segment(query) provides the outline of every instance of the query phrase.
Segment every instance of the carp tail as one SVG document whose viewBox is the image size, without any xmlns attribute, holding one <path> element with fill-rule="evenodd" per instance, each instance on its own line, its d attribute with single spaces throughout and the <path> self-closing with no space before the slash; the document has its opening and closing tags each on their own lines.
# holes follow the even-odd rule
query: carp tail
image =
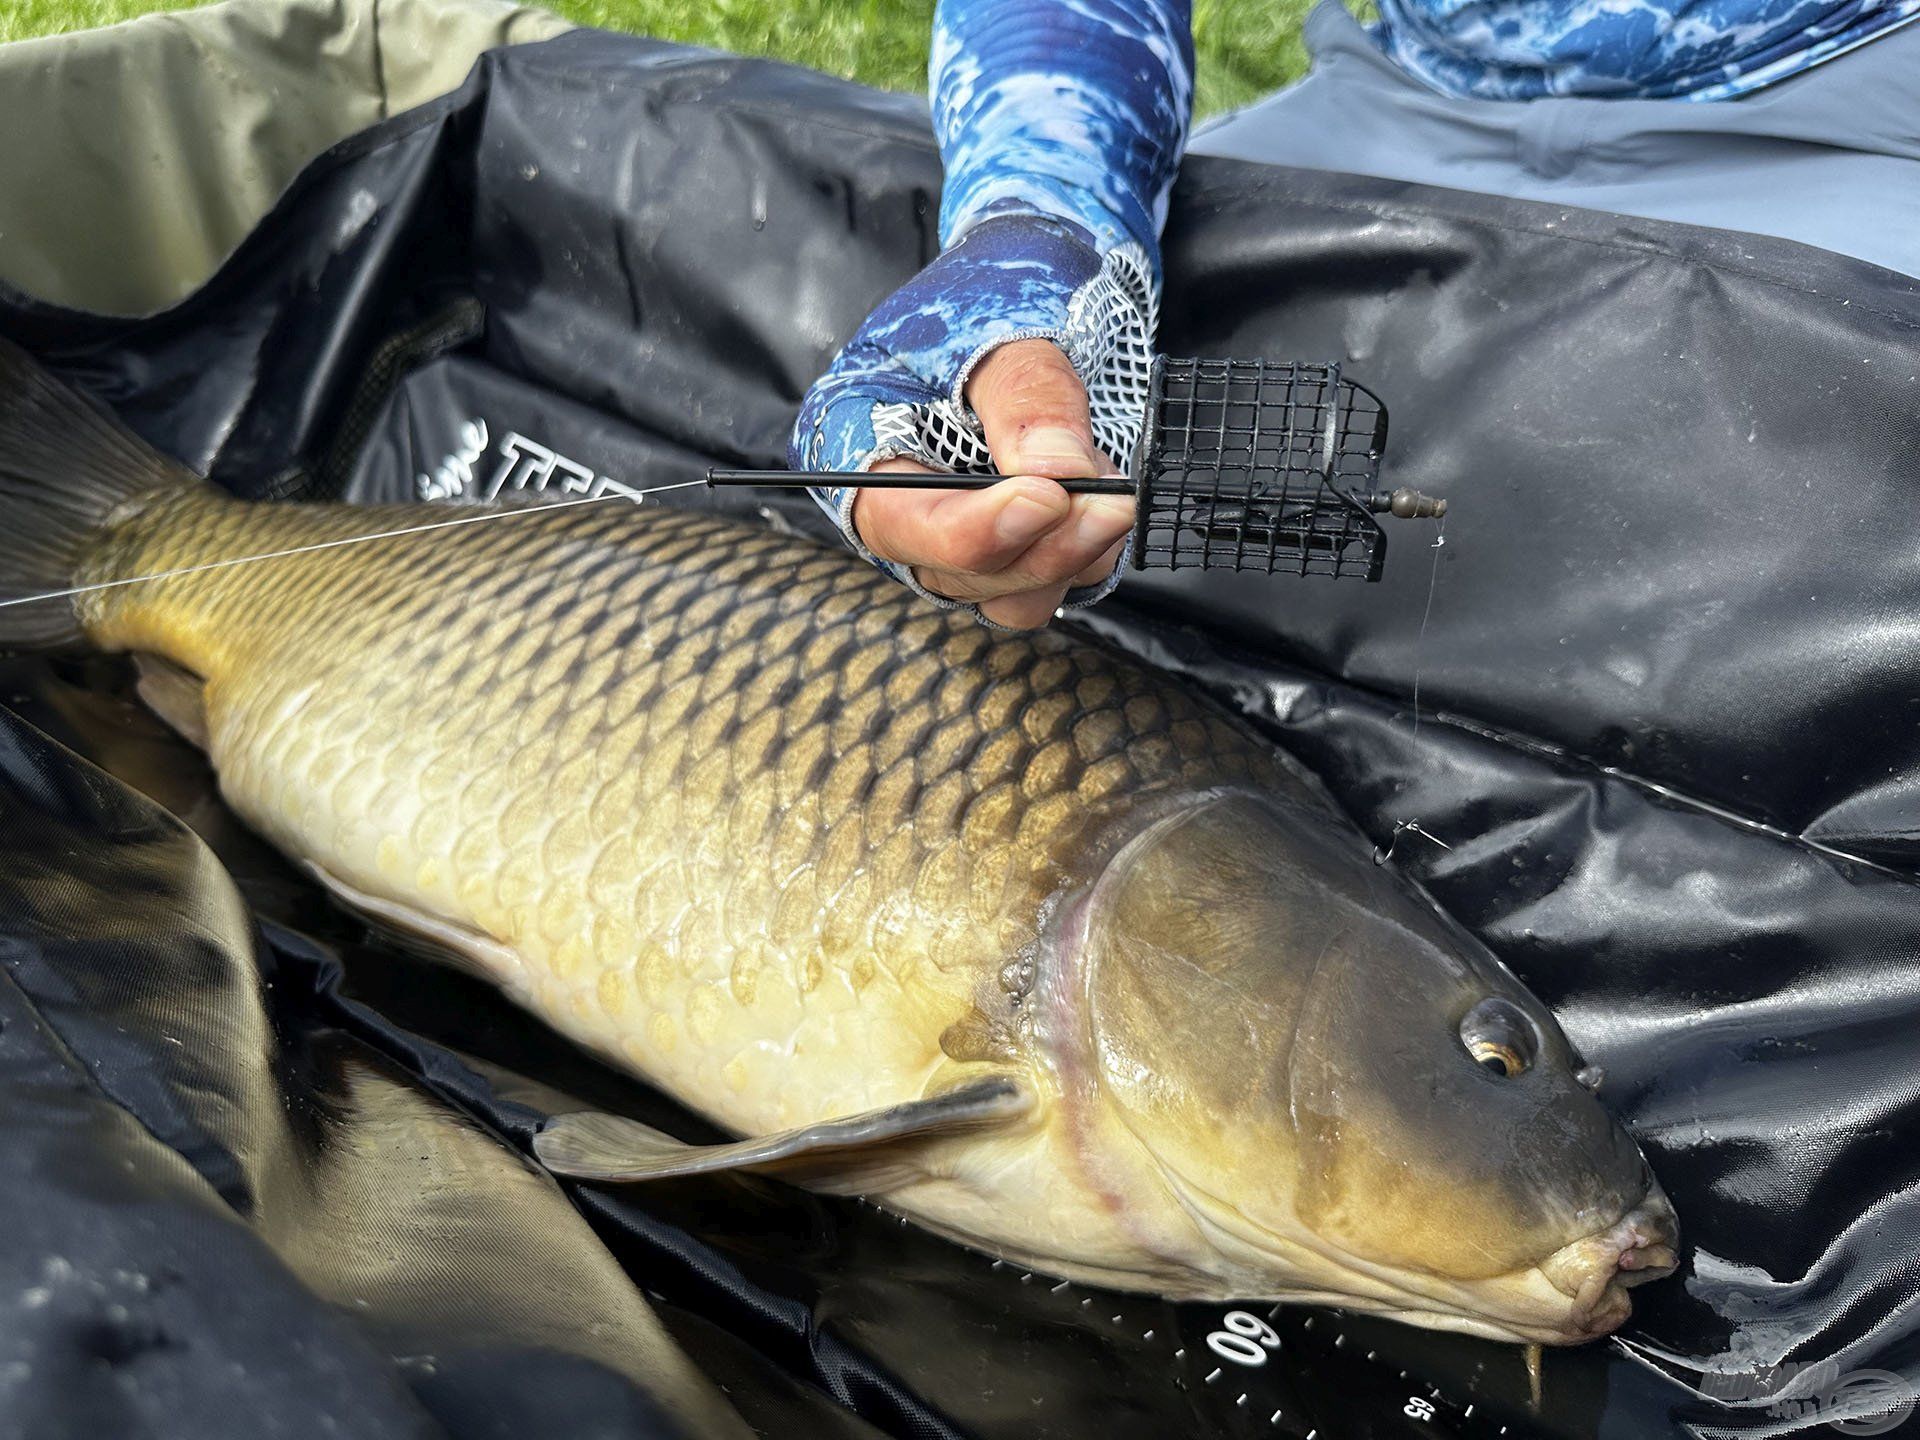
<svg viewBox="0 0 1920 1440">
<path fill-rule="evenodd" d="M 71 596 L 60 594 L 74 585 L 88 541 L 114 516 L 150 494 L 205 484 L 182 465 L 159 454 L 101 405 L 57 380 L 21 348 L 0 339 L 0 648 L 53 648 L 74 644 L 83 635 Z"/>
</svg>

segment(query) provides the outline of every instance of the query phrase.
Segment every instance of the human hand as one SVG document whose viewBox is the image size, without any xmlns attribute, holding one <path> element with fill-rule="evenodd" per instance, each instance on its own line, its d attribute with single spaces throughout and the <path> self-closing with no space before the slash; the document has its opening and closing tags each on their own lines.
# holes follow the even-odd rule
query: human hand
<svg viewBox="0 0 1920 1440">
<path fill-rule="evenodd" d="M 1116 473 L 1094 443 L 1085 388 L 1063 352 L 1049 339 L 1011 341 L 995 350 L 974 370 L 964 390 L 967 403 L 979 419 L 997 471 L 1010 477 L 983 491 L 860 490 L 852 512 L 853 524 L 869 549 L 881 558 L 910 566 L 919 584 L 937 595 L 973 603 L 986 619 L 1011 629 L 1045 626 L 1073 587 L 1101 585 L 1114 572 L 1135 516 L 1129 496 L 1069 494 L 1055 481 Z M 913 460 L 894 459 L 874 465 L 875 470 L 931 470 Z"/>
<path fill-rule="evenodd" d="M 1137 289 L 1127 290 L 1075 226 L 1024 214 L 984 221 L 876 311 L 807 398 L 795 431 L 791 457 L 798 468 L 998 472 L 1011 478 L 979 491 L 844 489 L 821 496 L 854 546 L 935 599 L 970 603 L 984 619 L 1013 629 L 1043 626 L 1063 602 L 1080 603 L 1109 589 L 1134 516 L 1130 496 L 1069 495 L 1056 481 L 1116 473 L 1108 453 L 1132 444 L 1124 426 L 1139 423 L 1132 406 L 1116 407 L 1120 423 L 1092 416 L 1082 372 L 1096 374 L 1124 340 L 1144 351 L 1151 320 L 1152 296 L 1142 269 Z M 1103 329 L 1083 320 L 1082 309 L 1101 314 Z M 1107 302 L 1104 307 L 1082 304 L 1091 295 Z"/>
</svg>

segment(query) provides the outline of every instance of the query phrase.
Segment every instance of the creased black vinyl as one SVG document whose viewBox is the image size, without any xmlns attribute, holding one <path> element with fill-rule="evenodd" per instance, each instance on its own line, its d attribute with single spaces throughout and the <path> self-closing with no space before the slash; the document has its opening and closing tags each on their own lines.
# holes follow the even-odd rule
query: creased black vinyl
<svg viewBox="0 0 1920 1440">
<path fill-rule="evenodd" d="M 524 1159 L 540 1116 L 575 1102 L 622 1110 L 691 1137 L 698 1122 L 576 1052 L 477 983 L 385 948 L 225 813 L 203 762 L 137 706 L 119 661 L 17 657 L 0 676 L 0 1090 L 0 1428 L 33 1435 L 1414 1436 L 1774 1435 L 1826 1424 L 1840 1398 L 1920 1382 L 1920 543 L 1920 288 L 1898 276 L 1792 244 L 1337 175 L 1195 161 L 1173 203 L 1163 345 L 1170 353 L 1340 360 L 1392 410 L 1387 480 L 1449 497 L 1445 528 L 1396 527 L 1383 584 L 1137 574 L 1088 623 L 1248 714 L 1320 773 L 1355 817 L 1405 866 L 1557 1009 L 1644 1145 L 1684 1219 L 1682 1274 L 1645 1290 L 1624 1339 L 1549 1357 L 1537 1413 L 1515 1351 L 1316 1310 L 1257 1311 L 1279 1337 L 1249 1364 L 1228 1309 L 1105 1294 L 1000 1267 L 861 1206 L 747 1179 L 699 1179 L 635 1191 L 553 1185 Z M 486 58 L 464 89 L 322 156 L 203 292 L 146 322 L 103 320 L 0 295 L 0 330 L 107 400 L 151 440 L 243 494 L 470 500 L 530 478 L 637 487 L 691 478 L 708 462 L 777 464 L 800 392 L 868 308 L 932 254 L 938 171 L 920 106 L 782 67 L 586 32 Z M 820 525 L 804 501 L 766 510 L 770 523 Z"/>
</svg>

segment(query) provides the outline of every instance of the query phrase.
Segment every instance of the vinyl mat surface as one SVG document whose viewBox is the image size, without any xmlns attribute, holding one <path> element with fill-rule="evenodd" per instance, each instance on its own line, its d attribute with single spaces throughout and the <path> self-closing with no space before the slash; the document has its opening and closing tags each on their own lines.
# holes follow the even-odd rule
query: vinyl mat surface
<svg viewBox="0 0 1920 1440">
<path fill-rule="evenodd" d="M 0 669 L 0 1126 L 11 1162 L 0 1174 L 0 1397 L 39 1434 L 721 1434 L 1062 1436 L 1772 1435 L 1824 1425 L 1846 1377 L 1920 1382 L 1916 1199 L 1920 738 L 1913 677 L 1920 553 L 1912 543 L 1920 295 L 1900 277 L 1787 244 L 1320 173 L 1195 162 L 1175 198 L 1164 347 L 1173 353 L 1343 360 L 1393 411 L 1387 479 L 1450 497 L 1445 546 L 1396 537 L 1382 585 L 1134 575 L 1089 624 L 1247 714 L 1312 767 L 1373 837 L 1412 817 L 1452 848 L 1402 842 L 1394 857 L 1556 1009 L 1675 1199 L 1687 1244 L 1681 1274 L 1646 1290 L 1622 1340 L 1550 1356 L 1538 1413 L 1514 1350 L 1319 1311 L 1163 1305 L 1000 1267 L 862 1206 L 756 1181 L 701 1179 L 625 1193 L 549 1183 L 522 1158 L 540 1116 L 579 1101 L 696 1136 L 698 1123 L 563 1043 L 475 982 L 393 951 L 331 905 L 222 809 L 202 761 L 136 704 L 118 660 L 18 657 Z M 487 57 L 465 88 L 323 155 L 203 291 L 149 321 L 110 320 L 0 295 L 0 326 L 168 450 L 245 495 L 474 499 L 499 477 L 666 483 L 713 461 L 776 464 L 799 392 L 870 305 L 931 254 L 938 165 L 913 104 L 777 66 L 585 32 Z M 769 523 L 817 524 L 803 504 Z"/>
</svg>

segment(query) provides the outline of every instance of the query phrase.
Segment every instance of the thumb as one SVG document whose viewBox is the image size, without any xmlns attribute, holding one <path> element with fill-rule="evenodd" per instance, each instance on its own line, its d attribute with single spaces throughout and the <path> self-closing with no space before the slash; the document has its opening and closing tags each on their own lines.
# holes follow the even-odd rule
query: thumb
<svg viewBox="0 0 1920 1440">
<path fill-rule="evenodd" d="M 1063 479 L 1106 474 L 1112 467 L 1098 453 L 1092 433 L 1086 389 L 1064 353 L 1049 339 L 1011 341 L 996 348 L 977 366 L 968 379 L 965 398 L 981 422 L 996 469 L 1003 475 L 1029 475 Z"/>
</svg>

